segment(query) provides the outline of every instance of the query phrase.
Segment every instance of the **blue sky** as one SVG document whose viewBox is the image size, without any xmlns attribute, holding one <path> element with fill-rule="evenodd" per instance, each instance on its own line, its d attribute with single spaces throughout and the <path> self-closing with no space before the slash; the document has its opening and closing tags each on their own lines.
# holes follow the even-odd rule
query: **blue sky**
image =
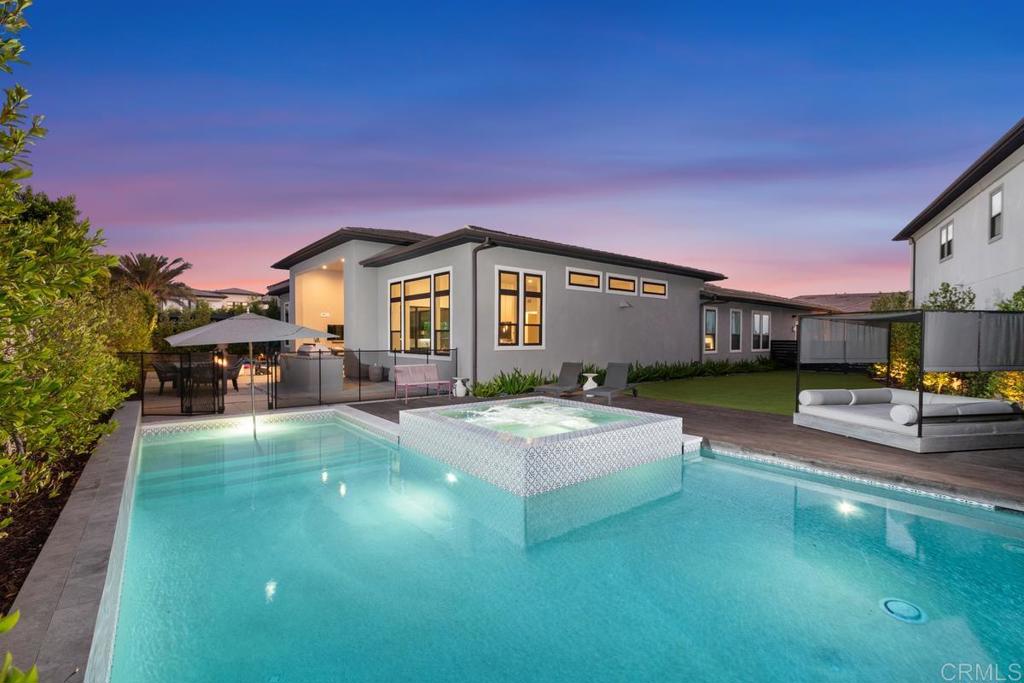
<svg viewBox="0 0 1024 683">
<path fill-rule="evenodd" d="M 54 194 L 74 194 L 94 224 L 105 229 L 111 251 L 149 251 L 184 257 L 195 265 L 187 280 L 196 287 L 263 286 L 285 275 L 268 267 L 274 260 L 342 225 L 400 227 L 435 233 L 473 224 L 718 270 L 730 276 L 729 285 L 786 294 L 905 288 L 908 277 L 907 250 L 889 239 L 982 151 L 1024 114 L 1024 53 L 1018 40 L 1024 4 L 946 5 L 826 7 L 819 3 L 770 8 L 761 3 L 407 3 L 77 3 L 43 0 L 29 10 L 28 60 L 16 77 L 32 91 L 34 110 L 46 114 L 51 133 L 34 151 L 35 186 Z"/>
</svg>

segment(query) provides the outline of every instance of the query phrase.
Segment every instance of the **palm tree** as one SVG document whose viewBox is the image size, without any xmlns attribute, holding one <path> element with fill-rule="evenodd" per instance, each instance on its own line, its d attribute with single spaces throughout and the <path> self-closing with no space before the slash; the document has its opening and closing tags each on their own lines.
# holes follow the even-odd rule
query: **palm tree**
<svg viewBox="0 0 1024 683">
<path fill-rule="evenodd" d="M 158 303 L 187 300 L 193 298 L 192 289 L 177 279 L 182 273 L 191 268 L 191 264 L 180 258 L 170 260 L 164 256 L 142 253 L 131 253 L 119 256 L 119 264 L 113 269 L 112 274 L 114 280 L 123 284 L 150 293 Z"/>
</svg>

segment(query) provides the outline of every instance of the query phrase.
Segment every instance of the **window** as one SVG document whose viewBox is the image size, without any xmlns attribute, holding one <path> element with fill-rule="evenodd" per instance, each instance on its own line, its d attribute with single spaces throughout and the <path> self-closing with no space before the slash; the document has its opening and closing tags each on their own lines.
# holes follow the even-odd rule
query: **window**
<svg viewBox="0 0 1024 683">
<path fill-rule="evenodd" d="M 738 309 L 730 309 L 730 352 L 737 352 L 741 351 L 742 327 L 742 311 Z"/>
<path fill-rule="evenodd" d="M 953 223 L 951 222 L 940 229 L 939 235 L 940 247 L 940 261 L 949 258 L 953 255 Z"/>
<path fill-rule="evenodd" d="M 989 233 L 989 239 L 993 240 L 1002 236 L 1003 226 L 1003 189 L 999 188 L 990 195 L 990 210 Z"/>
<path fill-rule="evenodd" d="M 404 291 L 404 311 L 403 315 L 405 335 L 404 351 L 409 352 L 428 353 L 430 349 L 431 339 L 430 291 L 432 279 L 428 276 L 404 281 L 403 285 Z"/>
<path fill-rule="evenodd" d="M 770 350 L 771 318 L 770 313 L 754 312 L 752 315 L 752 328 L 751 349 L 755 351 L 766 351 Z"/>
<path fill-rule="evenodd" d="M 543 276 L 536 274 L 523 274 L 524 289 L 523 344 L 527 346 L 542 346 L 543 308 Z"/>
<path fill-rule="evenodd" d="M 402 313 L 402 284 L 399 282 L 389 284 L 390 304 L 389 312 L 390 325 L 389 323 L 390 341 L 389 348 L 393 351 L 402 351 L 401 321 Z"/>
<path fill-rule="evenodd" d="M 717 350 L 717 309 L 713 308 L 705 308 L 704 313 L 704 351 L 707 353 L 715 353 Z"/>
<path fill-rule="evenodd" d="M 450 337 L 451 333 L 450 326 L 450 272 L 434 274 L 434 289 L 433 293 L 434 311 L 434 352 L 438 354 L 447 354 L 450 350 Z"/>
<path fill-rule="evenodd" d="M 389 349 L 395 352 L 449 354 L 451 341 L 450 270 L 413 276 L 388 283 L 388 325 Z"/>
<path fill-rule="evenodd" d="M 592 271 L 580 269 L 566 268 L 566 288 L 593 291 L 601 291 L 603 274 L 598 271 Z"/>
<path fill-rule="evenodd" d="M 637 280 L 635 277 L 620 275 L 608 274 L 606 278 L 606 290 L 610 293 L 629 295 L 635 295 L 637 292 Z"/>
<path fill-rule="evenodd" d="M 663 298 L 667 297 L 667 282 L 656 280 L 643 279 L 641 283 L 641 296 Z"/>
<path fill-rule="evenodd" d="M 498 310 L 498 346 L 517 346 L 519 342 L 518 334 L 519 310 L 519 273 L 503 271 L 499 271 Z"/>
<path fill-rule="evenodd" d="M 544 342 L 544 273 L 499 267 L 497 271 L 497 291 L 496 348 L 541 348 Z"/>
</svg>

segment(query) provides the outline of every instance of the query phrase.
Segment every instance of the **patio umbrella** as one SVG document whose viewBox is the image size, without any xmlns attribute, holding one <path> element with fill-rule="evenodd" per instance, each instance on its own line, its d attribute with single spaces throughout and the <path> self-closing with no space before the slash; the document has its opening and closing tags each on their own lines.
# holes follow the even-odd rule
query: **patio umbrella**
<svg viewBox="0 0 1024 683">
<path fill-rule="evenodd" d="M 251 313 L 245 313 L 164 338 L 172 346 L 198 346 L 249 342 L 250 387 L 253 428 L 253 435 L 256 439 L 255 403 L 253 357 L 252 342 L 282 341 L 309 338 L 334 338 L 338 336 L 324 331 L 292 324 Z"/>
</svg>

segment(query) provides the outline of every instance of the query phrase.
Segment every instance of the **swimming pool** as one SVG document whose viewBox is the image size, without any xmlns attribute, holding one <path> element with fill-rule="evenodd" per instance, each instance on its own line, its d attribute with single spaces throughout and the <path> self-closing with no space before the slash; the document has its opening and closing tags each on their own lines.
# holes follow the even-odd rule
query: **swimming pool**
<svg viewBox="0 0 1024 683">
<path fill-rule="evenodd" d="M 942 666 L 952 662 L 1009 667 L 1024 660 L 1024 522 L 1017 516 L 854 486 L 718 457 L 663 459 L 574 486 L 524 499 L 335 420 L 277 424 L 262 431 L 258 445 L 242 431 L 212 430 L 145 436 L 141 450 L 125 558 L 111 680 L 117 683 L 140 681 L 535 680 L 941 680 Z M 917 606 L 920 624 L 897 620 L 881 608 L 887 603 L 901 616 L 915 616 L 891 597 Z M 519 526 L 516 514 L 532 514 L 535 524 Z"/>
</svg>

